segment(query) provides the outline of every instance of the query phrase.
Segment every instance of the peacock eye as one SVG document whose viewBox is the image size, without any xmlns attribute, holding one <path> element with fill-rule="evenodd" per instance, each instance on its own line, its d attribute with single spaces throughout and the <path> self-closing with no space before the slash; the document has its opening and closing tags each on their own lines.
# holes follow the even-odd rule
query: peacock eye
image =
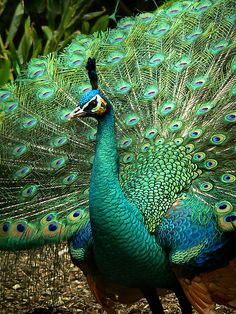
<svg viewBox="0 0 236 314">
<path fill-rule="evenodd" d="M 96 107 L 98 103 L 97 98 L 96 98 L 92 100 L 85 105 L 84 108 L 85 111 L 90 111 Z"/>
</svg>

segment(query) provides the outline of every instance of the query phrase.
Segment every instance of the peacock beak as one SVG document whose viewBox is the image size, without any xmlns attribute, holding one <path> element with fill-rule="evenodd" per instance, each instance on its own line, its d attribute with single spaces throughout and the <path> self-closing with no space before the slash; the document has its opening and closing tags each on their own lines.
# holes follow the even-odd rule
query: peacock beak
<svg viewBox="0 0 236 314">
<path fill-rule="evenodd" d="M 76 107 L 74 111 L 73 111 L 69 114 L 68 119 L 70 120 L 81 117 L 86 115 L 86 113 L 82 108 L 78 107 Z"/>
</svg>

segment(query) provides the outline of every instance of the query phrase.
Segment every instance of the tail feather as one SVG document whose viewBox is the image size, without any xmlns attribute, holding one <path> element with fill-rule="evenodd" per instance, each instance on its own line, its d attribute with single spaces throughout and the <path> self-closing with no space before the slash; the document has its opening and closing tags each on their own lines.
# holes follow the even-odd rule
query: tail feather
<svg viewBox="0 0 236 314">
<path fill-rule="evenodd" d="M 33 59 L 16 81 L 0 90 L 1 110 L 1 132 L 0 241 L 0 247 L 16 249 L 27 246 L 52 242 L 51 232 L 55 232 L 54 242 L 69 238 L 76 228 L 68 228 L 71 215 L 82 208 L 86 218 L 82 215 L 81 221 L 88 221 L 88 214 L 83 209 L 88 207 L 88 187 L 94 149 L 96 123 L 89 118 L 72 125 L 68 120 L 68 114 L 77 104 L 82 94 L 90 89 L 85 66 L 88 56 L 96 56 L 100 90 L 111 100 L 116 113 L 118 142 L 120 153 L 121 179 L 125 193 L 134 200 L 139 191 L 135 190 L 135 181 L 138 159 L 147 152 L 154 149 L 158 151 L 160 144 L 172 142 L 186 151 L 199 168 L 191 188 L 193 196 L 215 207 L 222 230 L 234 230 L 236 216 L 233 208 L 235 204 L 235 127 L 236 115 L 234 107 L 235 91 L 235 27 L 234 0 L 200 1 L 185 1 L 151 13 L 141 14 L 135 18 L 126 18 L 119 22 L 117 29 L 89 36 L 79 36 L 61 53 Z M 51 214 L 53 219 L 49 225 L 45 222 Z"/>
</svg>

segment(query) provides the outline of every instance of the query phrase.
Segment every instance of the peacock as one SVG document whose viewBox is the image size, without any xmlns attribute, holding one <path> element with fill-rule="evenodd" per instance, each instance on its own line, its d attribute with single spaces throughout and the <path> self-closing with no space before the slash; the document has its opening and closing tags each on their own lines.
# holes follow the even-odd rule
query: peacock
<svg viewBox="0 0 236 314">
<path fill-rule="evenodd" d="M 108 313 L 115 313 L 114 306 L 116 302 L 134 302 L 142 297 L 146 298 L 153 313 L 164 313 L 159 297 L 159 291 L 175 291 L 183 314 L 192 313 L 192 305 L 199 314 L 214 313 L 216 302 L 236 310 L 236 204 L 235 200 L 236 182 L 235 75 L 236 67 L 235 46 L 235 25 L 236 17 L 234 0 L 191 0 L 171 3 L 151 13 L 142 13 L 133 18 L 129 17 L 121 20 L 115 29 L 91 35 L 78 35 L 64 51 L 32 59 L 17 79 L 0 90 L 1 111 L 0 126 L 1 131 L 0 222 L 0 249 L 7 251 L 27 250 L 67 240 L 72 261 L 84 271 L 94 295 Z"/>
</svg>

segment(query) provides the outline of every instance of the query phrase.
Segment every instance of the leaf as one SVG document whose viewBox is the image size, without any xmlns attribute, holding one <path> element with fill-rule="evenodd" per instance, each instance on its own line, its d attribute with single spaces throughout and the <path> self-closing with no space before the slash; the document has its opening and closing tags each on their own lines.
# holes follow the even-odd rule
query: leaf
<svg viewBox="0 0 236 314">
<path fill-rule="evenodd" d="M 5 59 L 7 60 L 1 60 L 0 63 L 0 86 L 4 85 L 11 77 L 11 70 L 10 72 L 11 67 L 11 63 L 9 59 Z"/>
<path fill-rule="evenodd" d="M 96 22 L 91 29 L 91 33 L 98 31 L 102 31 L 107 29 L 109 21 L 109 16 L 107 15 L 103 15 L 105 16 L 100 17 Z"/>
<path fill-rule="evenodd" d="M 33 26 L 32 28 L 32 32 L 31 32 L 33 44 L 33 48 L 32 57 L 37 57 L 41 52 L 42 54 L 42 39 L 40 38 L 39 37 L 35 29 L 34 28 Z"/>
<path fill-rule="evenodd" d="M 9 49 L 6 51 L 9 58 L 10 59 L 12 60 L 12 64 L 14 59 L 15 63 L 21 64 L 20 62 L 19 55 L 15 46 L 12 40 L 10 40 L 9 43 Z"/>
<path fill-rule="evenodd" d="M 7 40 L 6 39 L 7 44 L 10 40 L 13 40 L 18 29 L 20 25 L 22 17 L 24 13 L 24 9 L 23 4 L 24 3 L 20 2 L 17 7 L 13 16 L 8 33 Z"/>
<path fill-rule="evenodd" d="M 86 21 L 96 18 L 102 15 L 106 12 L 106 10 L 104 7 L 102 11 L 100 11 L 92 12 L 88 13 L 83 16 L 83 19 Z"/>
<path fill-rule="evenodd" d="M 8 0 L 0 0 L 0 17 L 5 8 L 7 1 Z"/>
<path fill-rule="evenodd" d="M 51 28 L 45 25 L 41 26 L 41 27 L 46 36 L 48 40 L 51 40 L 53 36 L 53 31 L 50 29 Z"/>
<path fill-rule="evenodd" d="M 59 31 L 60 29 L 60 33 L 61 32 L 68 28 L 73 17 L 74 17 L 75 11 L 73 7 L 67 6 L 66 9 L 63 14 L 62 17 L 60 24 L 58 28 Z M 62 37 L 61 35 L 60 37 Z"/>
<path fill-rule="evenodd" d="M 89 34 L 90 24 L 88 21 L 84 21 L 82 24 L 82 27 L 81 32 L 84 34 Z"/>
<path fill-rule="evenodd" d="M 25 63 L 28 61 L 29 57 L 30 49 L 32 45 L 31 29 L 30 24 L 30 17 L 29 15 L 25 22 L 24 33 L 24 35 L 23 35 L 18 48 L 19 55 L 21 63 Z"/>
</svg>

